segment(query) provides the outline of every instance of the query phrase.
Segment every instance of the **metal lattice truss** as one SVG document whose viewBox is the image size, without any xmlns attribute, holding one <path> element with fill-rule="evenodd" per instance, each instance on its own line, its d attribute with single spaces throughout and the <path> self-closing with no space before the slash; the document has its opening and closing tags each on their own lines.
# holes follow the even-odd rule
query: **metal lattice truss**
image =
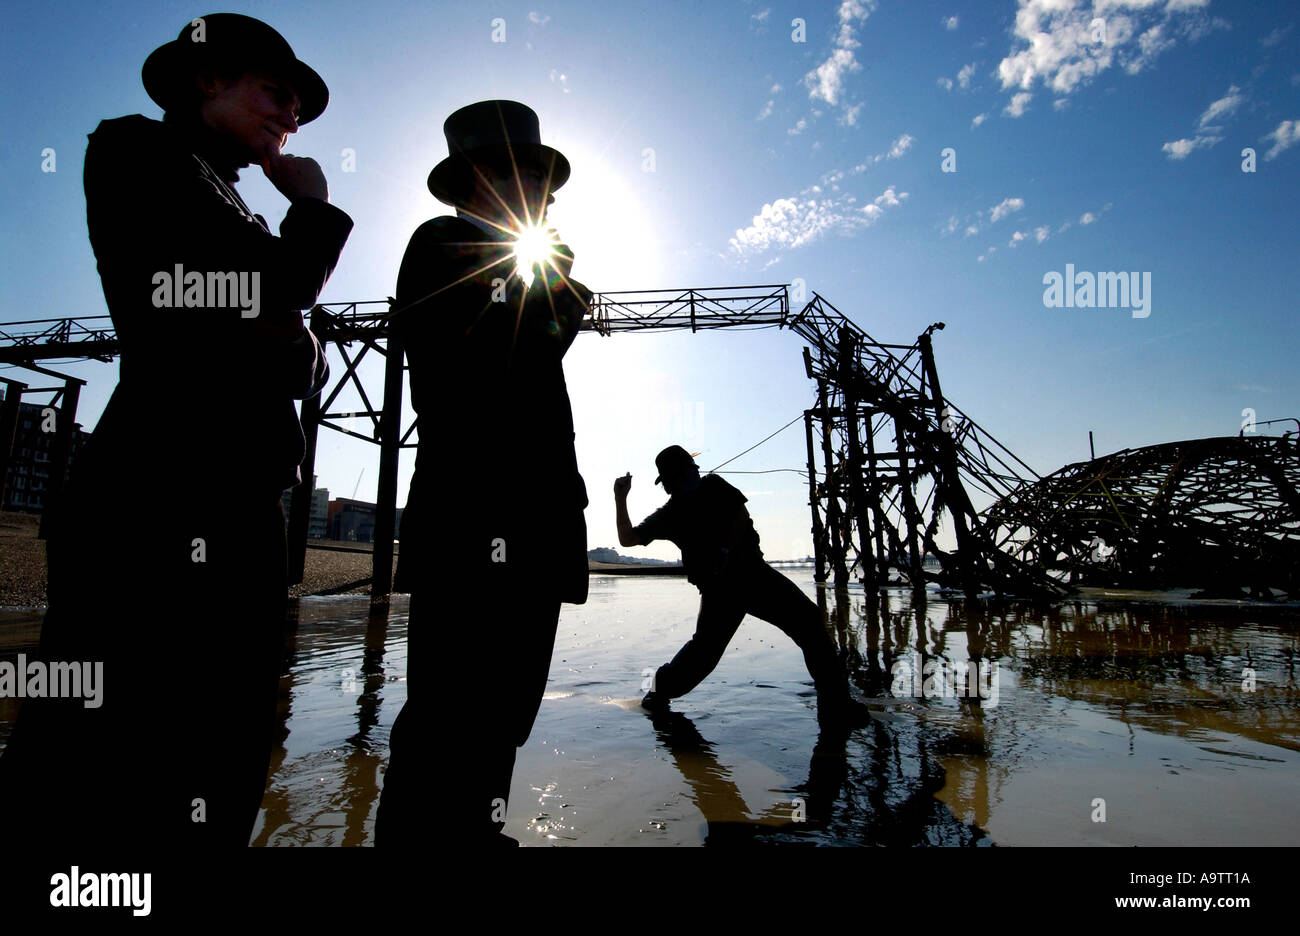
<svg viewBox="0 0 1300 936">
<path fill-rule="evenodd" d="M 1300 450 L 1295 437 L 1241 436 L 1175 442 L 1123 451 L 1066 467 L 1002 498 L 986 512 L 989 529 L 1002 549 L 1042 571 L 1084 584 L 1151 587 L 1198 586 L 1231 595 L 1242 586 L 1261 596 L 1271 586 L 1296 596 L 1300 591 Z"/>
<path fill-rule="evenodd" d="M 0 324 L 0 363 L 24 363 L 44 359 L 71 357 L 86 357 L 108 363 L 119 351 L 115 330 L 108 315 L 74 318 L 18 321 Z"/>
<path fill-rule="evenodd" d="M 826 580 L 828 564 L 840 584 L 856 573 L 869 586 L 881 586 L 897 575 L 919 592 L 928 581 L 964 590 L 1054 596 L 1070 590 L 1065 581 L 1139 584 L 1207 581 L 1213 575 L 1260 590 L 1266 584 L 1296 594 L 1300 563 L 1300 460 L 1294 439 L 1251 437 L 1180 442 L 1121 452 L 1041 477 L 942 394 L 933 354 L 930 327 L 910 345 L 879 343 L 817 294 L 794 315 L 787 285 L 755 286 L 597 293 L 582 329 L 605 335 L 634 330 L 789 328 L 806 340 L 805 367 L 818 389 L 816 406 L 805 411 L 813 537 L 818 581 Z M 401 428 L 403 351 L 388 327 L 388 301 L 321 304 L 312 309 L 311 328 L 324 341 L 336 345 L 346 365 L 333 387 L 303 403 L 302 420 L 307 443 L 303 477 L 312 477 L 319 425 L 381 446 L 376 530 L 390 529 L 395 505 L 398 449 L 412 447 L 417 423 Z M 78 356 L 109 360 L 120 350 L 107 316 L 0 324 L 0 361 L 30 366 L 38 359 Z M 290 521 L 291 571 L 301 577 L 310 495 L 309 484 L 295 489 Z M 384 358 L 384 388 L 378 409 L 368 395 L 358 365 L 371 350 Z M 381 532 L 375 544 L 375 591 L 387 591 L 392 544 Z M 330 411 L 345 386 L 356 387 L 363 409 Z M 368 435 L 338 423 L 356 418 L 370 419 Z M 994 506 L 977 512 L 971 495 Z"/>
<path fill-rule="evenodd" d="M 815 292 L 812 299 L 787 325 L 811 343 L 805 351 L 805 368 L 818 387 L 818 405 L 805 413 L 815 547 L 819 580 L 825 577 L 823 562 L 829 561 L 838 583 L 857 572 L 867 585 L 884 585 L 895 574 L 919 591 L 929 580 L 973 594 L 986 590 L 1057 596 L 1065 591 L 1060 584 L 995 547 L 967 492 L 972 490 L 994 501 L 1038 480 L 1039 475 L 941 393 L 930 335 L 944 324 L 931 325 L 912 345 L 879 343 Z M 941 549 L 937 536 L 945 526 L 956 538 L 956 550 Z"/>
</svg>

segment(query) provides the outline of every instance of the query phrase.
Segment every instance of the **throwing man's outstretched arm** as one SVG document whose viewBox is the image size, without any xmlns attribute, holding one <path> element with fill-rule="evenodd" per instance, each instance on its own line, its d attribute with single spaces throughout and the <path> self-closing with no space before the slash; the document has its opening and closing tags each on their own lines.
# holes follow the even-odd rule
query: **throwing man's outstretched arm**
<svg viewBox="0 0 1300 936">
<path fill-rule="evenodd" d="M 626 547 L 647 545 L 636 532 L 628 514 L 626 500 L 631 484 L 631 473 L 616 479 L 614 485 L 614 492 L 616 503 L 616 520 L 620 546 Z"/>
</svg>

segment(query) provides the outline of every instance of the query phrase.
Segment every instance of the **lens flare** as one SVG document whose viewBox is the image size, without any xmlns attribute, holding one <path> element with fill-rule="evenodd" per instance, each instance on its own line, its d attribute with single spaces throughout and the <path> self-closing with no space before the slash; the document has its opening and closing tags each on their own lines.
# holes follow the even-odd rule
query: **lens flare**
<svg viewBox="0 0 1300 936">
<path fill-rule="evenodd" d="M 540 265 L 544 268 L 553 255 L 554 231 L 536 226 L 525 226 L 515 237 L 514 255 L 516 260 L 516 272 L 524 280 L 526 287 L 531 287 L 535 277 L 535 266 Z"/>
</svg>

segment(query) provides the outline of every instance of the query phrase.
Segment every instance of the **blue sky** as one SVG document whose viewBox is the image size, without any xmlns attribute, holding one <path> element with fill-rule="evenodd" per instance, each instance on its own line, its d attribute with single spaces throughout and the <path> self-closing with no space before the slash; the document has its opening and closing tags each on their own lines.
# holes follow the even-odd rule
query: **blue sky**
<svg viewBox="0 0 1300 936">
<path fill-rule="evenodd" d="M 388 297 L 410 232 L 445 208 L 423 186 L 429 168 L 447 153 L 441 123 L 452 110 L 478 99 L 513 97 L 538 110 L 544 140 L 568 155 L 574 173 L 551 215 L 576 255 L 574 275 L 598 291 L 803 281 L 881 341 L 907 343 L 934 320 L 948 323 L 934 343 L 945 394 L 1042 474 L 1087 456 L 1089 428 L 1101 452 L 1177 439 L 1237 433 L 1246 407 L 1263 419 L 1300 415 L 1296 378 L 1300 163 L 1300 17 L 1293 3 L 1230 4 L 1211 0 L 1008 0 L 1004 2 L 536 3 L 247 3 L 227 8 L 269 21 L 330 84 L 329 110 L 291 139 L 286 151 L 320 160 L 337 203 L 357 224 L 322 302 Z M 4 235 L 2 321 L 105 312 L 86 232 L 80 169 L 87 135 L 101 119 L 132 113 L 160 116 L 139 82 L 144 57 L 204 10 L 182 3 L 11 4 L 1 49 L 0 227 Z M 711 469 L 797 416 L 814 398 L 792 333 L 582 335 L 566 359 L 582 467 L 593 503 L 587 513 L 591 546 L 615 544 L 612 479 L 632 471 L 631 512 L 638 521 L 663 500 L 654 485 L 653 453 L 673 441 L 688 446 Z M 729 476 L 746 494 L 767 554 L 777 558 L 809 552 L 807 486 L 796 473 Z M 1074 269 L 1151 273 L 1150 315 L 1138 319 L 1126 308 L 1047 308 L 1043 276 Z M 374 498 L 378 448 L 323 431 L 316 474 L 333 495 Z M 803 434 L 797 425 L 728 467 L 749 471 L 804 467 Z M 93 427 L 116 380 L 116 364 L 53 363 L 86 381 L 79 417 Z M 288 205 L 256 169 L 243 171 L 240 193 L 275 226 Z M 544 466 L 519 465 L 521 485 L 544 478 Z M 401 504 L 415 453 L 402 454 Z M 44 148 L 56 151 L 56 172 L 41 172 Z M 642 554 L 673 558 L 672 544 L 655 544 Z M 355 172 L 341 171 L 343 149 L 355 150 Z M 1254 149 L 1254 172 L 1243 172 L 1243 149 Z M 495 18 L 505 21 L 505 42 L 493 42 Z"/>
</svg>

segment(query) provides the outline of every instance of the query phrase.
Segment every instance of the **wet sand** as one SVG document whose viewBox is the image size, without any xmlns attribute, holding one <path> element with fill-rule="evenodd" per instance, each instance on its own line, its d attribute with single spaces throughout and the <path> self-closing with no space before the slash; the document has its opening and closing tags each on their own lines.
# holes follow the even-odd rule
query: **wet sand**
<svg viewBox="0 0 1300 936">
<path fill-rule="evenodd" d="M 597 575 L 587 605 L 563 607 L 548 689 L 531 738 L 518 756 L 506 830 L 525 845 L 690 845 L 756 841 L 823 844 L 1112 845 L 1295 844 L 1300 826 L 1300 696 L 1294 677 L 1300 642 L 1300 609 L 1225 602 L 1139 601 L 1105 596 L 1042 609 L 1015 604 L 971 610 L 933 595 L 923 611 L 898 591 L 873 618 L 859 589 L 825 595 L 828 617 L 877 718 L 867 728 L 849 732 L 819 732 L 813 690 L 798 649 L 772 626 L 748 617 L 715 672 L 666 716 L 651 717 L 638 706 L 643 670 L 667 660 L 692 632 L 699 593 L 681 578 Z M 280 700 L 283 734 L 253 840 L 256 845 L 361 845 L 370 843 L 391 725 L 406 695 L 406 597 L 373 607 L 364 596 L 301 599 Z M 977 655 L 997 664 L 997 698 L 914 697 L 896 665 L 953 662 Z M 0 625 L 0 657 L 9 658 L 38 632 L 39 614 L 8 614 Z M 432 790 L 433 808 L 455 809 L 458 790 Z M 0 701 L 0 742 L 16 709 L 12 700 Z M 815 597 L 810 569 L 785 572 Z M 1253 692 L 1242 689 L 1245 669 L 1255 672 Z"/>
</svg>

